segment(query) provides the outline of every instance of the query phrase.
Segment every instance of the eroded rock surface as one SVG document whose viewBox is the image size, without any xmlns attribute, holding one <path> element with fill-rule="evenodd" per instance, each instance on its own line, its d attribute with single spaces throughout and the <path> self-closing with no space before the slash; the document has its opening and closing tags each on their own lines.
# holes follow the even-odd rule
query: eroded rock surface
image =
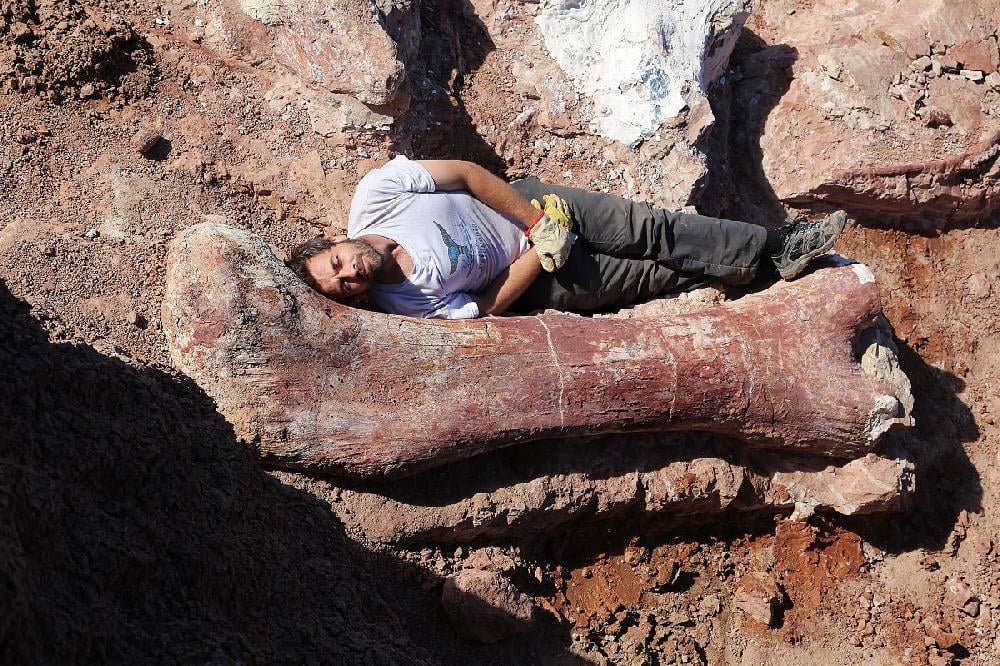
<svg viewBox="0 0 1000 666">
<path fill-rule="evenodd" d="M 751 572 L 744 576 L 738 584 L 733 600 L 734 607 L 744 612 L 750 617 L 766 627 L 771 626 L 775 621 L 776 611 L 784 596 L 783 592 L 772 576 L 764 572 Z"/>
<path fill-rule="evenodd" d="M 442 603 L 455 628 L 464 636 L 483 643 L 493 643 L 527 629 L 534 613 L 534 604 L 531 598 L 517 590 L 507 578 L 495 572 L 472 569 L 466 569 L 445 581 L 442 593 Z"/>
<path fill-rule="evenodd" d="M 273 59 L 288 68 L 305 82 L 332 92 L 350 94 L 365 104 L 384 105 L 394 98 L 404 77 L 404 66 L 400 59 L 398 45 L 381 25 L 370 3 L 359 0 L 224 0 L 212 4 L 210 17 L 205 28 L 205 43 L 219 48 L 252 63 Z M 404 40 L 411 39 L 401 26 L 397 32 Z"/>
<path fill-rule="evenodd" d="M 367 541 L 384 544 L 459 543 L 516 537 L 525 540 L 542 539 L 582 521 L 592 524 L 611 524 L 617 521 L 672 518 L 676 521 L 724 512 L 816 510 L 851 515 L 899 511 L 913 488 L 913 465 L 902 459 L 871 455 L 840 465 L 797 457 L 740 454 L 702 434 L 610 435 L 587 442 L 548 441 L 479 457 L 384 487 L 346 490 L 324 480 L 313 483 L 312 491 L 328 499 L 334 512 L 351 531 Z"/>
<path fill-rule="evenodd" d="M 828 201 L 866 215 L 892 218 L 907 215 L 930 220 L 965 220 L 988 213 L 997 206 L 1000 144 L 1000 81 L 996 35 L 1000 4 L 993 0 L 907 0 L 889 3 L 872 0 L 848 4 L 822 0 L 809 11 L 789 13 L 786 2 L 772 3 L 747 26 L 775 45 L 744 61 L 736 102 L 759 118 L 762 172 L 778 200 L 796 203 Z"/>
</svg>

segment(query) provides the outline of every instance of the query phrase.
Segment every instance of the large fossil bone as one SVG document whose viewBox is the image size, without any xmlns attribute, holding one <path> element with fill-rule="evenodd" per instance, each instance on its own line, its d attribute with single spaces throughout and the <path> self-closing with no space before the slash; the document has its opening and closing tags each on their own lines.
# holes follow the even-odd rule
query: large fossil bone
<svg viewBox="0 0 1000 666">
<path fill-rule="evenodd" d="M 690 315 L 631 319 L 587 318 L 568 315 L 498 318 L 458 322 L 420 320 L 347 307 L 317 295 L 285 268 L 261 238 L 215 223 L 201 223 L 177 235 L 170 248 L 163 320 L 174 363 L 213 397 L 240 437 L 256 443 L 263 458 L 275 464 L 358 478 L 399 476 L 521 441 L 629 431 L 706 430 L 737 437 L 751 446 L 846 458 L 865 455 L 891 426 L 905 422 L 903 407 L 889 386 L 866 375 L 854 357 L 853 342 L 880 314 L 877 286 L 868 268 L 855 264 L 822 268 L 798 280 Z"/>
</svg>

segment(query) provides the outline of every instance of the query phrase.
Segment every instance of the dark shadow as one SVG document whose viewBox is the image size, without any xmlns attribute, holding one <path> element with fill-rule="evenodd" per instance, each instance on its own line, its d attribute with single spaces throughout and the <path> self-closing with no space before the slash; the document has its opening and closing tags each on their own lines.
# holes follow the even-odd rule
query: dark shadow
<svg viewBox="0 0 1000 666">
<path fill-rule="evenodd" d="M 785 207 L 776 195 L 763 170 L 763 157 L 760 142 L 768 116 L 788 90 L 792 79 L 791 68 L 799 56 L 796 48 L 783 44 L 769 46 L 749 28 L 744 27 L 731 56 L 730 67 L 733 79 L 730 108 L 725 109 L 716 101 L 712 108 L 730 121 L 721 127 L 728 129 L 729 171 L 713 174 L 712 179 L 726 183 L 733 196 L 728 205 L 720 212 L 722 216 L 766 226 L 776 226 L 786 217 Z"/>
<path fill-rule="evenodd" d="M 152 46 L 146 38 L 136 33 L 132 33 L 129 39 L 117 42 L 114 48 L 96 64 L 96 79 L 106 91 L 113 89 L 117 95 L 129 100 L 142 98 L 149 93 L 159 75 L 159 69 Z"/>
<path fill-rule="evenodd" d="M 632 434 L 633 439 L 627 446 L 623 444 L 621 434 L 602 436 L 539 440 L 514 445 L 480 454 L 411 476 L 389 481 L 352 481 L 345 479 L 331 480 L 341 487 L 376 492 L 401 502 L 426 506 L 444 506 L 481 493 L 490 493 L 502 488 L 548 476 L 584 472 L 592 479 L 607 479 L 626 473 L 655 471 L 673 462 L 688 461 L 702 457 L 721 458 L 740 465 L 740 452 L 746 449 L 741 442 L 710 433 L 678 432 L 658 435 Z"/>
<path fill-rule="evenodd" d="M 363 482 L 330 479 L 335 486 L 374 494 L 417 507 L 444 507 L 500 491 L 510 500 L 523 492 L 527 497 L 539 491 L 536 483 L 578 474 L 590 481 L 608 481 L 627 486 L 635 473 L 654 473 L 674 463 L 714 458 L 767 475 L 769 470 L 814 472 L 846 461 L 776 452 L 751 451 L 743 442 L 707 432 L 677 432 L 654 434 L 639 433 L 529 442 L 493 451 L 395 481 Z M 506 511 L 497 510 L 472 525 L 429 527 L 401 541 L 414 546 L 437 543 L 464 544 L 512 544 L 546 552 L 546 556 L 564 562 L 565 549 L 581 562 L 616 543 L 623 549 L 636 535 L 669 539 L 683 533 L 687 539 L 718 539 L 722 534 L 741 535 L 750 530 L 762 534 L 773 532 L 773 515 L 790 512 L 775 508 L 747 510 L 760 504 L 754 489 L 745 479 L 738 488 L 738 497 L 728 505 L 719 497 L 722 485 L 703 494 L 696 493 L 664 511 L 648 511 L 644 505 L 647 499 L 641 488 L 627 501 L 597 511 L 597 498 L 566 512 L 538 510 L 512 525 Z M 589 491 L 578 486 L 579 496 L 587 498 Z"/>
<path fill-rule="evenodd" d="M 677 576 L 675 581 L 671 584 L 664 587 L 663 589 L 678 593 L 686 592 L 692 588 L 697 580 L 698 576 L 696 572 L 685 570 L 681 570 Z"/>
<path fill-rule="evenodd" d="M 0 583 L 0 663 L 427 663 L 574 663 L 563 636 L 541 623 L 520 640 L 487 647 L 457 638 L 440 605 L 441 580 L 427 571 L 352 543 L 326 503 L 263 472 L 203 392 L 187 380 L 150 369 L 138 369 L 85 345 L 52 344 L 28 308 L 0 283 Z"/>
<path fill-rule="evenodd" d="M 773 625 L 773 629 L 779 630 L 784 627 L 785 619 L 785 615 L 794 608 L 794 604 L 791 599 L 787 594 L 784 594 L 780 604 L 775 609 Z"/>
<path fill-rule="evenodd" d="M 172 149 L 172 144 L 170 140 L 160 136 L 155 143 L 144 155 L 146 158 L 156 161 L 163 161 L 168 158 Z"/>
<path fill-rule="evenodd" d="M 941 196 L 933 207 L 929 206 L 922 209 L 902 212 L 897 209 L 887 209 L 883 212 L 873 211 L 871 200 L 864 200 L 865 209 L 852 211 L 856 224 L 873 229 L 899 230 L 915 236 L 927 238 L 937 238 L 950 231 L 958 229 L 973 229 L 994 230 L 1000 228 L 1000 209 L 978 216 L 956 219 L 949 216 L 946 212 L 961 207 L 958 198 Z M 846 210 L 852 210 L 848 207 L 851 198 L 857 196 L 851 193 L 849 197 L 846 193 L 841 199 Z"/>
<path fill-rule="evenodd" d="M 919 549 L 938 550 L 946 547 L 959 515 L 964 510 L 974 513 L 981 510 L 983 492 L 980 476 L 964 449 L 963 444 L 978 439 L 980 432 L 972 413 L 959 397 L 965 386 L 964 382 L 953 374 L 928 364 L 902 340 L 896 340 L 902 366 L 913 386 L 915 427 L 885 444 L 892 454 L 900 455 L 911 461 L 915 468 L 915 487 L 907 512 L 896 516 L 864 517 L 844 519 L 843 524 L 883 550 L 896 553 Z"/>
<path fill-rule="evenodd" d="M 495 48 L 487 30 L 468 0 L 430 0 L 420 5 L 420 20 L 421 38 L 418 55 L 409 66 L 407 74 L 410 91 L 413 97 L 410 108 L 396 123 L 394 149 L 421 158 L 464 159 L 474 162 L 500 175 L 505 175 L 506 165 L 493 148 L 479 133 L 465 107 L 463 96 L 467 81 Z"/>
</svg>

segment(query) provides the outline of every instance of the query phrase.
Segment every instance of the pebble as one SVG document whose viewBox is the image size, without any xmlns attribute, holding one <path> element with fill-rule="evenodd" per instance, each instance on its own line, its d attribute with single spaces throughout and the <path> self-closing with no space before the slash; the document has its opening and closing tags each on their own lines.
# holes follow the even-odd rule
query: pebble
<svg viewBox="0 0 1000 666">
<path fill-rule="evenodd" d="M 95 94 L 95 87 L 91 83 L 86 83 L 80 87 L 79 92 L 79 98 L 84 99 L 91 97 Z"/>
<path fill-rule="evenodd" d="M 162 133 L 160 129 L 151 126 L 147 126 L 139 129 L 132 137 L 130 142 L 133 149 L 140 154 L 146 156 L 157 144 L 162 138 Z"/>
<path fill-rule="evenodd" d="M 945 588 L 944 603 L 963 610 L 969 602 L 974 600 L 978 601 L 976 596 L 965 582 L 957 578 L 949 578 L 945 584 Z"/>
<path fill-rule="evenodd" d="M 721 610 L 721 603 L 717 595 L 712 594 L 704 597 L 700 602 L 699 607 L 701 611 L 709 615 L 717 615 Z"/>
<path fill-rule="evenodd" d="M 949 56 L 942 56 L 941 63 L 943 70 L 950 72 L 959 72 L 959 65 L 958 61 L 953 58 Z"/>
<path fill-rule="evenodd" d="M 15 41 L 26 39 L 34 35 L 33 34 L 32 30 L 26 23 L 20 22 L 15 22 L 9 31 Z"/>
<path fill-rule="evenodd" d="M 984 273 L 979 273 L 970 277 L 967 283 L 968 293 L 973 297 L 979 299 L 984 299 L 989 297 L 992 290 L 992 286 L 989 277 Z"/>
<path fill-rule="evenodd" d="M 977 70 L 961 70 L 960 74 L 967 79 L 974 82 L 981 82 L 985 81 L 985 76 L 984 72 Z"/>
<path fill-rule="evenodd" d="M 84 237 L 91 240 L 98 238 L 100 236 L 100 232 L 95 228 L 91 228 L 84 233 Z"/>
<path fill-rule="evenodd" d="M 777 609 L 784 597 L 784 593 L 774 579 L 765 572 L 751 572 L 742 578 L 734 595 L 733 602 L 734 606 L 742 611 L 764 626 L 772 626 L 774 621 Z"/>
<path fill-rule="evenodd" d="M 625 549 L 625 562 L 631 566 L 634 567 L 643 562 L 648 556 L 648 552 L 645 548 L 633 546 L 631 546 Z"/>
<path fill-rule="evenodd" d="M 38 134 L 35 130 L 28 128 L 19 128 L 15 136 L 16 141 L 21 144 L 27 144 L 34 143 L 38 138 Z"/>
<path fill-rule="evenodd" d="M 129 310 L 126 315 L 126 319 L 128 323 L 137 327 L 137 328 L 144 329 L 148 326 L 148 321 L 139 313 L 134 310 Z"/>
</svg>

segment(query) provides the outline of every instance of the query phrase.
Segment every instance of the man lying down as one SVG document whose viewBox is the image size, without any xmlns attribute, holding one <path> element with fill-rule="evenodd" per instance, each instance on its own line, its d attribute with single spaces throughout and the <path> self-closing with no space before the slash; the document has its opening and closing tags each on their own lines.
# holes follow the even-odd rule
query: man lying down
<svg viewBox="0 0 1000 666">
<path fill-rule="evenodd" d="M 313 239 L 294 248 L 288 266 L 307 283 L 328 297 L 341 300 L 367 292 L 374 305 L 386 312 L 425 318 L 466 318 L 548 308 L 583 313 L 615 308 L 715 281 L 736 285 L 748 283 L 762 265 L 772 264 L 784 280 L 792 279 L 801 273 L 811 259 L 831 249 L 845 225 L 846 214 L 841 210 L 816 223 L 790 222 L 779 228 L 767 228 L 747 223 L 669 211 L 609 195 L 543 183 L 532 177 L 509 184 L 471 162 L 444 160 L 410 160 L 401 155 L 361 179 L 352 201 L 346 236 Z"/>
</svg>

